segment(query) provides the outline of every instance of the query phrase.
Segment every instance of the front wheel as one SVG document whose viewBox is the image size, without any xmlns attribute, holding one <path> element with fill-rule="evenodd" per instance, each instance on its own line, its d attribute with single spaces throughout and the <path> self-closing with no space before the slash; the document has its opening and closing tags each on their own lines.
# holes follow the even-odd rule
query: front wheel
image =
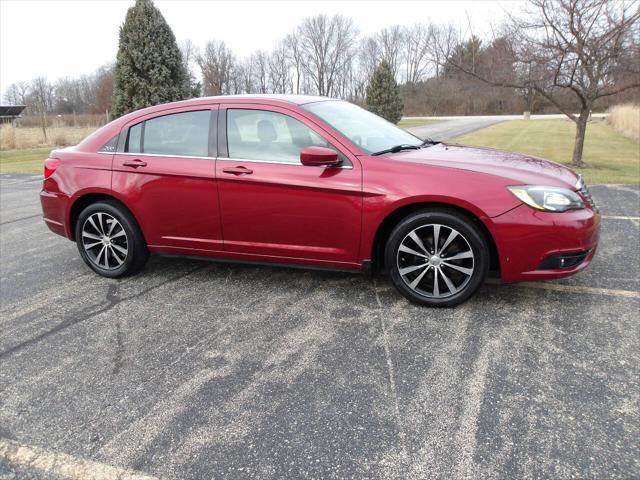
<svg viewBox="0 0 640 480">
<path fill-rule="evenodd" d="M 80 214 L 75 229 L 76 241 L 80 255 L 88 266 L 97 273 L 105 277 L 116 278 L 134 273 L 142 268 L 148 259 L 148 251 L 142 234 L 133 216 L 124 208 L 116 202 L 105 200 L 87 206 Z"/>
<path fill-rule="evenodd" d="M 386 245 L 385 258 L 393 284 L 403 295 L 413 302 L 428 306 L 440 307 L 455 306 L 465 301 L 474 294 L 487 276 L 489 264 L 489 249 L 483 235 L 471 219 L 461 214 L 451 211 L 422 210 L 407 217 L 393 230 Z"/>
</svg>

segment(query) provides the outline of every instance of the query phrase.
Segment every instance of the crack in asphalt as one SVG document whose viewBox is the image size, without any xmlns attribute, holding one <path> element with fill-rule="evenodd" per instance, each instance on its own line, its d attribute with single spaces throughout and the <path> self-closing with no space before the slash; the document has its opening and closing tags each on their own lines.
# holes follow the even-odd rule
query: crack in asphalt
<svg viewBox="0 0 640 480">
<path fill-rule="evenodd" d="M 113 374 L 117 374 L 123 366 L 124 346 L 121 322 L 121 317 L 117 315 L 116 326 L 116 345 L 114 362 L 114 366 L 112 372 Z M 117 294 L 119 285 L 109 285 L 107 296 L 108 301 L 113 302 L 117 302 L 118 300 Z"/>
<path fill-rule="evenodd" d="M 113 284 L 109 286 L 106 296 L 107 304 L 96 310 L 79 317 L 73 317 L 60 323 L 51 329 L 30 339 L 24 341 L 1 352 L 0 353 L 0 358 L 4 358 L 39 342 L 50 336 L 55 334 L 69 327 L 87 320 L 97 315 L 103 314 L 122 302 L 138 298 L 149 292 L 186 277 L 199 270 L 205 269 L 208 265 L 201 265 L 184 273 L 166 280 L 154 286 L 150 287 L 128 297 L 120 298 L 116 295 L 118 286 Z"/>
<path fill-rule="evenodd" d="M 27 217 L 22 217 L 17 219 L 9 220 L 4 222 L 0 222 L 0 226 L 9 224 L 17 222 L 34 218 L 38 217 L 42 217 L 42 214 L 34 214 L 36 215 L 25 216 Z"/>
<path fill-rule="evenodd" d="M 5 174 L 0 174 L 0 176 L 3 180 L 2 187 L 10 187 L 16 185 L 21 185 L 29 183 L 34 183 L 43 181 L 43 176 L 31 176 L 26 179 L 19 179 L 11 178 Z M 22 175 L 24 174 L 19 174 Z"/>
<path fill-rule="evenodd" d="M 391 357 L 390 344 L 383 316 L 378 313 L 382 332 L 382 336 L 389 379 L 390 389 L 394 403 L 394 415 L 399 429 L 398 434 L 401 449 L 402 463 L 406 464 L 409 460 L 407 445 L 406 434 L 402 420 L 399 404 L 395 379 L 395 372 L 393 362 Z M 377 284 L 375 278 L 373 281 L 373 288 L 376 300 L 379 310 L 384 310 L 380 297 L 378 293 Z"/>
</svg>

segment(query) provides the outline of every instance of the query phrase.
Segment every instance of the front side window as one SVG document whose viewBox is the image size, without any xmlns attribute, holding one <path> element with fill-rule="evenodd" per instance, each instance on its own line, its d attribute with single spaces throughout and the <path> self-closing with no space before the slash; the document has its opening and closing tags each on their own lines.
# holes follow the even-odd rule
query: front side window
<svg viewBox="0 0 640 480">
<path fill-rule="evenodd" d="M 185 112 L 167 115 L 151 119 L 130 128 L 127 145 L 127 152 L 163 155 L 170 156 L 189 156 L 204 157 L 208 156 L 208 148 L 209 126 L 211 114 L 209 110 Z"/>
<path fill-rule="evenodd" d="M 305 148 L 311 146 L 331 147 L 327 141 L 301 122 L 287 115 L 274 112 L 260 110 L 231 109 L 227 111 L 227 139 L 229 158 L 269 161 L 296 164 L 300 164 L 300 152 Z"/>
<path fill-rule="evenodd" d="M 141 147 L 142 133 L 143 122 L 133 126 L 129 130 L 127 142 L 126 151 L 132 153 L 141 153 L 142 151 Z"/>
</svg>

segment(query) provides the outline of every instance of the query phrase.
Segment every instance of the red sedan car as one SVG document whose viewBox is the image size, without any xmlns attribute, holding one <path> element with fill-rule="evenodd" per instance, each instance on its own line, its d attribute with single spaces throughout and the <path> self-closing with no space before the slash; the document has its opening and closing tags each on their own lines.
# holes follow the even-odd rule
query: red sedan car
<svg viewBox="0 0 640 480">
<path fill-rule="evenodd" d="M 41 199 L 45 222 L 52 231 L 75 241 L 86 264 L 101 276 L 118 277 L 141 270 L 150 253 L 198 256 L 229 260 L 353 270 L 388 271 L 395 288 L 412 301 L 430 306 L 452 306 L 469 298 L 483 282 L 490 269 L 496 269 L 504 282 L 561 278 L 583 270 L 593 259 L 598 240 L 600 216 L 581 178 L 565 167 L 545 160 L 502 151 L 421 140 L 390 123 L 350 103 L 321 97 L 268 95 L 200 98 L 142 109 L 111 122 L 74 147 L 53 151 L 45 162 Z"/>
</svg>

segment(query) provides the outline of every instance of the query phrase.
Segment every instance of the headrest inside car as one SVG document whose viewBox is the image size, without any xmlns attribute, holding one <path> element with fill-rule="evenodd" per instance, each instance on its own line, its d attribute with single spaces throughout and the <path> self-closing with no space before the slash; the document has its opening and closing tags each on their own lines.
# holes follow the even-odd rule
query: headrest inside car
<svg viewBox="0 0 640 480">
<path fill-rule="evenodd" d="M 257 131 L 258 137 L 261 142 L 274 142 L 277 138 L 277 134 L 275 129 L 272 123 L 268 120 L 260 120 L 257 125 Z"/>
</svg>

